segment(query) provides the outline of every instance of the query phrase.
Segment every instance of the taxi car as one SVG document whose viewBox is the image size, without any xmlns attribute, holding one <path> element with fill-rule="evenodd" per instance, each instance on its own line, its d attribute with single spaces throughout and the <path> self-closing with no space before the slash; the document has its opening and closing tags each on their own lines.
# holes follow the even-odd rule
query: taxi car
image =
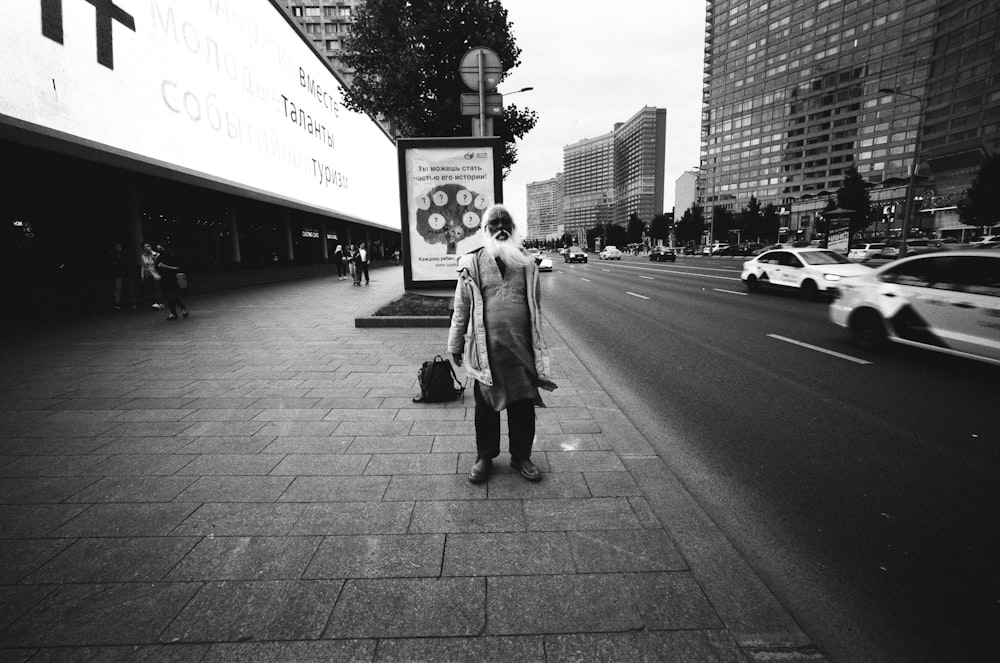
<svg viewBox="0 0 1000 663">
<path fill-rule="evenodd" d="M 583 249 L 578 246 L 572 246 L 574 247 L 569 247 L 563 255 L 566 263 L 578 262 L 587 263 L 588 259 L 587 253 Z"/>
<path fill-rule="evenodd" d="M 1000 365 L 1000 251 L 976 250 L 951 251 L 903 258 L 874 270 L 870 274 L 842 282 L 839 293 L 830 306 L 829 314 L 833 323 L 848 330 L 856 343 L 864 348 L 877 350 L 893 342 Z"/>
<path fill-rule="evenodd" d="M 743 263 L 741 278 L 748 290 L 752 292 L 765 288 L 796 290 L 808 297 L 833 294 L 844 279 L 869 273 L 872 269 L 849 260 L 839 253 L 826 249 L 804 247 L 800 248 L 783 248 L 766 251 Z"/>
<path fill-rule="evenodd" d="M 553 269 L 553 265 L 552 260 L 541 251 L 539 249 L 531 252 L 534 258 L 536 264 L 539 272 L 551 272 Z"/>
<path fill-rule="evenodd" d="M 622 255 L 620 250 L 616 246 L 608 245 L 601 252 L 600 250 L 599 256 L 601 260 L 621 260 Z"/>
</svg>

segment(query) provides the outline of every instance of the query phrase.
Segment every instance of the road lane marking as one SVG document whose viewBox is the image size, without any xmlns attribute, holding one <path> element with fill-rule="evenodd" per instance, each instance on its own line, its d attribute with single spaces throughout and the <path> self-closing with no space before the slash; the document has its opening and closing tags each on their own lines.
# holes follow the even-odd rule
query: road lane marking
<svg viewBox="0 0 1000 663">
<path fill-rule="evenodd" d="M 627 291 L 626 295 L 627 294 L 644 300 L 648 300 L 651 298 L 639 294 Z"/>
<path fill-rule="evenodd" d="M 766 334 L 771 338 L 809 349 L 860 364 L 869 366 L 872 362 L 815 346 L 774 334 Z"/>
<path fill-rule="evenodd" d="M 580 280 L 587 282 L 591 282 L 590 279 L 584 278 L 579 276 Z"/>
<path fill-rule="evenodd" d="M 653 277 L 641 275 L 639 275 L 639 278 L 644 279 L 651 280 L 655 280 L 655 278 Z"/>
<path fill-rule="evenodd" d="M 728 290 L 718 288 L 714 288 L 713 290 L 724 293 L 738 295 L 747 297 L 748 293 Z"/>
</svg>

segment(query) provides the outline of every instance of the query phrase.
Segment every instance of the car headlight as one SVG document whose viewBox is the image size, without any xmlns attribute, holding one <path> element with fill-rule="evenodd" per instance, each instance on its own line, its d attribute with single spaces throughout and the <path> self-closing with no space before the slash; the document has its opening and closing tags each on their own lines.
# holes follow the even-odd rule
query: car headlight
<svg viewBox="0 0 1000 663">
<path fill-rule="evenodd" d="M 840 281 L 842 277 L 840 275 L 834 274 L 824 274 L 824 279 L 828 281 Z"/>
</svg>

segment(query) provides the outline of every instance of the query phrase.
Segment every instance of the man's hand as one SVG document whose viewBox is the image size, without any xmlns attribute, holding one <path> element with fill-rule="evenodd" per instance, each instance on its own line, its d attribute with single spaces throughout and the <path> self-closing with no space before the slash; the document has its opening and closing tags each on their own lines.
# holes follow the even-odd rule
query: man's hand
<svg viewBox="0 0 1000 663">
<path fill-rule="evenodd" d="M 452 353 L 452 357 L 454 362 L 456 366 L 461 367 L 463 363 L 462 353 Z"/>
</svg>

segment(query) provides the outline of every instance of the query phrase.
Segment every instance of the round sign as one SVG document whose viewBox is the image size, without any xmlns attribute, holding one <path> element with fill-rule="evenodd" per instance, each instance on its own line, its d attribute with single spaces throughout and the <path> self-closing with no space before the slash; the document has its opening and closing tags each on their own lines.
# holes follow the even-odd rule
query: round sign
<svg viewBox="0 0 1000 663">
<path fill-rule="evenodd" d="M 483 85 L 485 91 L 494 91 L 499 83 L 503 72 L 503 67 L 499 57 L 494 50 L 484 47 L 478 47 L 470 50 L 463 56 L 460 66 L 460 73 L 462 80 L 467 87 L 474 91 L 479 91 L 479 54 L 482 53 L 483 65 Z"/>
</svg>

